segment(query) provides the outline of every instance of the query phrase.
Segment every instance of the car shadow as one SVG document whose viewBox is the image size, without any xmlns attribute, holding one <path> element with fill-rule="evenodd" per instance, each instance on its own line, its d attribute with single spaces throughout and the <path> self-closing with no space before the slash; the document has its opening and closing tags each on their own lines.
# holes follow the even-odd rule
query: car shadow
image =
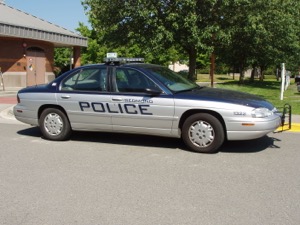
<svg viewBox="0 0 300 225">
<path fill-rule="evenodd" d="M 132 134 L 117 133 L 93 132 L 80 132 L 76 131 L 78 132 L 74 132 L 70 140 L 74 141 L 95 142 L 111 144 L 125 145 L 140 146 L 167 148 L 174 149 L 178 148 L 180 149 L 185 148 L 184 144 L 182 143 L 180 139 L 174 138 L 162 137 L 146 135 Z"/>
<path fill-rule="evenodd" d="M 91 142 L 101 143 L 114 144 L 122 145 L 143 146 L 152 147 L 167 148 L 174 149 L 178 148 L 183 150 L 187 147 L 182 143 L 180 139 L 174 138 L 162 137 L 146 135 L 133 134 L 113 133 L 107 132 L 103 132 L 73 131 L 72 135 L 68 141 Z M 31 128 L 24 129 L 17 132 L 20 135 L 34 137 L 38 137 L 44 139 L 38 127 L 29 127 Z"/>
<path fill-rule="evenodd" d="M 36 137 L 40 137 L 41 139 L 42 135 L 38 127 L 31 127 L 21 130 L 17 131 L 17 134 L 25 136 Z"/>
<path fill-rule="evenodd" d="M 254 153 L 258 152 L 263 151 L 269 148 L 273 149 L 277 149 L 281 148 L 275 143 L 282 141 L 279 139 L 274 138 L 274 137 L 265 136 L 260 138 L 252 140 L 240 141 L 226 141 L 220 149 L 220 152 L 231 153 Z"/>
<path fill-rule="evenodd" d="M 178 149 L 186 151 L 191 152 L 185 145 L 181 139 L 164 137 L 153 136 L 133 134 L 114 133 L 96 132 L 86 132 L 74 131 L 69 141 L 90 142 L 124 145 L 133 146 L 141 146 L 174 149 Z M 227 141 L 223 144 L 219 150 L 219 152 L 228 153 L 254 153 L 258 152 L 263 151 L 269 148 L 276 149 L 281 148 L 275 144 L 277 143 L 275 142 L 282 141 L 273 137 L 265 136 L 264 137 L 257 139 L 245 141 Z M 44 139 L 38 127 L 29 127 L 31 128 L 24 129 L 17 132 L 20 135 L 40 138 Z"/>
</svg>

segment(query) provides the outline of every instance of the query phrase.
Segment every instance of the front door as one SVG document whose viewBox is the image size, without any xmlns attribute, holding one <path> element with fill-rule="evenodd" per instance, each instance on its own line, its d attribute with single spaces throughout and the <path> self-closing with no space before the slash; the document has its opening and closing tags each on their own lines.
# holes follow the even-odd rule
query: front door
<svg viewBox="0 0 300 225">
<path fill-rule="evenodd" d="M 45 83 L 45 78 L 46 66 L 45 54 L 42 49 L 36 48 L 31 48 L 27 50 L 27 86 L 31 86 Z"/>
<path fill-rule="evenodd" d="M 122 131 L 138 133 L 150 134 L 167 135 L 171 134 L 172 126 L 174 119 L 174 101 L 173 97 L 162 93 L 162 94 L 155 96 L 146 93 L 145 89 L 160 89 L 157 85 L 145 75 L 142 73 L 133 69 L 124 67 L 118 67 L 115 72 L 116 90 L 112 95 L 110 106 L 112 118 L 113 129 L 116 131 Z"/>
</svg>

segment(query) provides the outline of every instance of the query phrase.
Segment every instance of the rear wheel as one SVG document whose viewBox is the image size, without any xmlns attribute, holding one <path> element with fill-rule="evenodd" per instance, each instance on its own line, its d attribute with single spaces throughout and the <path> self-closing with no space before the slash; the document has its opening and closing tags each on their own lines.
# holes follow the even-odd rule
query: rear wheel
<svg viewBox="0 0 300 225">
<path fill-rule="evenodd" d="M 182 138 L 185 143 L 191 150 L 203 153 L 213 153 L 217 152 L 220 147 L 223 143 L 225 138 L 224 131 L 223 127 L 220 121 L 215 117 L 209 114 L 205 113 L 197 113 L 187 118 L 183 125 L 182 130 Z"/>
<path fill-rule="evenodd" d="M 69 138 L 71 134 L 71 127 L 68 119 L 64 112 L 56 108 L 46 108 L 42 113 L 40 117 L 39 122 L 40 129 L 44 137 L 51 140 L 60 141 L 65 140 Z"/>
</svg>

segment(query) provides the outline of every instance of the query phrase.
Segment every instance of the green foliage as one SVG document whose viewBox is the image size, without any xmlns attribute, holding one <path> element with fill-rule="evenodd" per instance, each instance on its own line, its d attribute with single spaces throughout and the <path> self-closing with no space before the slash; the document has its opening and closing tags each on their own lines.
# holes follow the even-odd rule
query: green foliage
<svg viewBox="0 0 300 225">
<path fill-rule="evenodd" d="M 82 64 L 90 64 L 103 62 L 103 59 L 108 51 L 107 47 L 105 45 L 101 45 L 102 36 L 94 30 L 93 29 L 91 30 L 86 26 L 84 24 L 80 23 L 78 28 L 76 29 L 82 34 L 80 35 L 84 36 L 88 38 L 88 47 L 84 49 L 82 49 L 82 55 L 81 61 L 82 59 Z"/>
<path fill-rule="evenodd" d="M 268 1 L 262 0 L 253 1 L 243 0 L 238 1 L 231 1 L 227 10 L 224 11 L 224 20 L 226 31 L 230 33 L 230 41 L 229 45 L 222 45 L 217 50 L 224 62 L 238 68 L 243 71 L 249 67 L 260 67 L 262 71 L 271 66 L 278 66 L 283 62 L 287 62 L 288 67 L 294 67 L 291 65 L 299 65 L 300 63 L 297 53 L 299 52 L 299 45 L 300 41 L 299 36 L 300 29 L 299 20 L 294 18 L 299 18 L 300 2 L 293 0 L 281 1 L 283 0 L 272 0 Z"/>
<path fill-rule="evenodd" d="M 158 53 L 154 55 L 155 61 L 174 61 L 174 56 L 170 59 L 164 52 L 172 50 L 175 45 L 177 54 L 175 54 L 177 59 L 181 58 L 178 53 L 184 51 L 189 58 L 190 71 L 192 76 L 196 67 L 196 62 L 197 52 L 203 49 L 210 50 L 212 35 L 220 29 L 215 20 L 219 20 L 214 12 L 219 10 L 221 6 L 221 1 L 210 0 L 198 1 L 191 0 L 181 1 L 177 0 L 171 1 L 151 1 L 145 0 L 133 1 L 109 0 L 111 1 L 93 0 L 86 0 L 82 3 L 91 10 L 88 13 L 93 28 L 98 31 L 103 32 L 103 40 L 110 40 L 104 44 L 120 46 L 124 45 L 128 47 L 135 43 L 142 47 L 143 51 Z"/>
<path fill-rule="evenodd" d="M 267 68 L 264 72 L 264 75 L 276 75 L 276 69 L 274 66 L 272 67 Z"/>
<path fill-rule="evenodd" d="M 71 48 L 55 48 L 54 53 L 54 71 L 56 75 L 57 75 L 62 72 L 66 67 L 70 68 L 71 56 Z"/>
<path fill-rule="evenodd" d="M 195 68 L 205 69 L 209 68 L 209 61 L 210 53 L 214 52 L 217 57 L 216 72 L 224 72 L 229 69 L 242 72 L 250 67 L 257 67 L 263 71 L 271 67 L 279 67 L 281 62 L 287 62 L 286 68 L 296 72 L 300 64 L 300 20 L 294 18 L 299 18 L 300 6 L 300 1 L 290 0 L 259 0 L 255 1 L 245 0 L 186 0 L 182 1 L 176 0 L 171 1 L 139 0 L 83 0 L 82 3 L 85 8 L 91 24 L 91 31 L 81 24 L 79 30 L 82 35 L 89 38 L 89 47 L 83 51 L 83 63 L 101 62 L 107 52 L 117 51 L 120 56 L 135 56 L 144 57 L 147 62 L 163 64 L 188 59 L 190 68 L 189 77 L 193 79 Z"/>
</svg>

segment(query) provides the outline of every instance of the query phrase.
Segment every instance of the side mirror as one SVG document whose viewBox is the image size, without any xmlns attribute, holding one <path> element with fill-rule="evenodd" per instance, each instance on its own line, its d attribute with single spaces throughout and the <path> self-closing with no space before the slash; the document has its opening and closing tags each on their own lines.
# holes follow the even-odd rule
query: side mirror
<svg viewBox="0 0 300 225">
<path fill-rule="evenodd" d="M 155 88 L 147 88 L 146 90 L 145 88 L 145 93 L 155 96 L 157 96 L 161 94 L 163 92 L 159 89 Z"/>
</svg>

